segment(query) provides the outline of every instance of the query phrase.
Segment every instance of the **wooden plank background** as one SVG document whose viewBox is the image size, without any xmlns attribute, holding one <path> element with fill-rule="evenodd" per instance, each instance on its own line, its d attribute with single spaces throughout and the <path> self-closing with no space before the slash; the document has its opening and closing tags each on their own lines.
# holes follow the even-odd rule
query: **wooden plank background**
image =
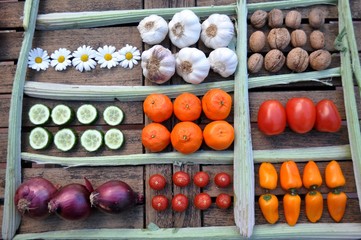
<svg viewBox="0 0 361 240">
<path fill-rule="evenodd" d="M 64 185 L 71 182 L 82 182 L 85 175 L 96 186 L 110 179 L 120 179 L 129 183 L 135 190 L 145 194 L 146 204 L 127 211 L 120 215 L 108 215 L 94 210 L 90 218 L 81 222 L 69 222 L 61 220 L 54 216 L 44 221 L 36 221 L 24 218 L 21 223 L 19 233 L 48 231 L 52 230 L 105 227 L 110 228 L 145 228 L 150 222 L 162 227 L 224 226 L 234 225 L 233 209 L 221 210 L 216 207 L 214 202 L 217 195 L 222 192 L 233 195 L 232 186 L 225 189 L 217 188 L 212 179 L 221 170 L 233 175 L 233 165 L 186 165 L 182 166 L 158 165 L 89 168 L 91 167 L 65 168 L 55 165 L 40 165 L 23 162 L 23 175 L 25 179 L 35 176 L 43 176 L 57 184 Z M 250 108 L 252 132 L 253 149 L 275 149 L 299 147 L 328 146 L 348 144 L 348 137 L 340 78 L 334 78 L 332 87 L 312 82 L 273 86 L 266 88 L 252 89 L 250 93 Z M 257 128 L 257 113 L 259 105 L 266 99 L 275 98 L 284 103 L 290 98 L 296 96 L 308 96 L 316 102 L 324 98 L 332 99 L 339 108 L 343 121 L 341 130 L 336 133 L 320 133 L 315 131 L 305 134 L 296 134 L 287 129 L 281 136 L 265 137 Z M 0 151 L 0 217 L 2 217 L 5 178 L 8 116 L 12 85 L 23 34 L 21 18 L 25 2 L 12 0 L 8 1 L 0 0 L 0 90 Z M 119 49 L 128 43 L 144 50 L 151 46 L 142 43 L 135 25 L 86 29 L 36 32 L 33 47 L 41 47 L 50 53 L 62 46 L 72 51 L 83 44 L 90 45 L 95 49 L 106 44 L 113 45 Z M 72 68 L 64 72 L 56 72 L 52 67 L 43 72 L 28 70 L 26 79 L 35 81 L 73 84 L 106 85 L 153 85 L 142 77 L 140 65 L 131 70 L 118 67 L 110 70 L 97 68 L 91 72 L 81 73 Z M 235 0 L 176 0 L 95 1 L 47 0 L 40 3 L 39 13 L 124 9 L 140 9 L 234 4 Z M 68 153 L 61 153 L 53 145 L 49 150 L 37 152 L 65 156 L 89 156 L 139 153 L 145 152 L 140 142 L 141 129 L 150 121 L 142 114 L 142 102 L 102 102 L 94 103 L 101 114 L 106 106 L 115 104 L 122 108 L 125 114 L 124 122 L 117 127 L 124 132 L 126 139 L 125 145 L 119 150 L 115 151 L 104 149 L 95 153 L 87 153 L 79 146 Z M 340 163 L 348 182 L 343 189 L 349 198 L 345 216 L 342 222 L 361 222 L 361 217 L 354 179 L 352 162 L 347 160 Z M 165 194 L 169 200 L 177 193 L 184 193 L 190 198 L 190 207 L 184 213 L 175 213 L 170 209 L 160 213 L 151 208 L 151 198 L 157 194 Z M 333 6 L 319 6 L 327 15 L 326 23 L 322 30 L 326 36 L 326 48 L 333 53 L 331 68 L 341 65 L 339 55 L 332 46 L 338 31 L 338 20 L 337 8 Z M 210 174 L 212 181 L 207 187 L 201 189 L 192 184 L 184 188 L 175 187 L 171 181 L 172 174 L 179 170 L 187 171 L 192 177 L 197 171 L 203 170 Z M 28 109 L 37 102 L 42 102 L 51 107 L 65 101 L 42 100 L 25 97 L 24 103 L 22 147 L 23 151 L 35 152 L 29 146 L 27 139 L 32 126 L 27 115 Z M 206 192 L 210 194 L 213 202 L 211 208 L 205 211 L 196 210 L 191 201 L 198 192 Z M 156 173 L 162 173 L 167 179 L 167 187 L 161 191 L 153 191 L 148 184 L 149 177 Z M 361 0 L 350 0 L 355 29 L 361 29 Z M 80 133 L 89 127 L 105 131 L 109 128 L 101 118 L 92 126 L 83 126 L 75 120 L 70 126 Z M 306 19 L 310 8 L 297 8 L 303 15 L 302 27 L 308 34 L 311 30 Z M 255 167 L 256 192 L 255 201 L 264 192 L 258 185 L 258 163 Z M 256 203 L 256 224 L 266 224 Z M 281 207 L 284 192 L 280 187 L 273 191 L 280 199 Z M 333 222 L 329 216 L 325 207 L 321 222 Z M 169 84 L 184 84 L 183 80 L 175 75 Z M 355 31 L 359 52 L 361 48 L 361 31 Z M 209 82 L 220 77 L 211 71 L 205 82 Z M 203 128 L 208 121 L 203 114 L 197 122 Z M 169 130 L 177 121 L 174 117 L 165 123 Z M 307 222 L 303 204 L 299 222 Z M 65 102 L 75 109 L 85 102 Z M 200 42 L 196 45 L 207 54 L 211 51 Z M 51 123 L 47 126 L 51 132 L 55 132 L 60 128 Z M 178 51 L 165 39 L 162 44 L 169 47 L 173 52 Z M 325 199 L 328 189 L 324 184 L 320 189 Z M 322 174 L 327 163 L 318 162 Z M 282 207 L 280 208 L 280 222 L 285 222 Z M 303 200 L 307 191 L 303 187 L 300 191 Z M 279 73 L 290 73 L 285 66 Z M 248 36 L 255 30 L 249 25 Z M 263 69 L 258 75 L 268 75 Z M 298 164 L 302 174 L 304 164 Z M 247 2 L 262 2 L 262 0 L 251 0 Z M 311 51 L 310 45 L 306 45 L 306 50 Z M 270 48 L 266 45 L 263 54 Z M 361 106 L 357 108 L 361 117 Z M 227 119 L 233 122 L 233 115 Z M 165 151 L 172 151 L 171 146 Z M 205 145 L 201 148 L 209 150 Z M 276 164 L 277 170 L 281 166 Z"/>
</svg>

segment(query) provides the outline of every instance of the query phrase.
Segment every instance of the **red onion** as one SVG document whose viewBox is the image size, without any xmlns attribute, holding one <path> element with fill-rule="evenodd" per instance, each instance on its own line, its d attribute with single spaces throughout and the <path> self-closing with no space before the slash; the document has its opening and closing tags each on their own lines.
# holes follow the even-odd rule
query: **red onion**
<svg viewBox="0 0 361 240">
<path fill-rule="evenodd" d="M 127 183 L 120 181 L 112 180 L 105 183 L 98 187 L 95 191 L 91 193 L 90 198 L 91 205 L 96 207 L 101 210 L 108 213 L 118 213 L 122 211 L 138 204 L 144 204 L 144 196 L 133 191 L 131 187 Z"/>
<path fill-rule="evenodd" d="M 14 199 L 16 205 L 19 212 L 23 215 L 38 219 L 44 218 L 48 216 L 49 214 L 47 206 L 48 203 L 53 194 L 56 193 L 57 189 L 51 182 L 45 179 L 40 177 L 35 177 L 37 178 L 32 178 L 24 182 L 17 188 Z"/>
<path fill-rule="evenodd" d="M 86 186 L 79 184 L 75 183 L 67 185 L 61 188 L 55 196 L 49 201 L 48 208 L 50 213 L 55 213 L 62 218 L 68 220 L 82 220 L 86 218 L 90 215 L 91 211 L 91 206 L 89 201 L 90 191 L 92 188 L 90 183 L 85 178 Z"/>
</svg>

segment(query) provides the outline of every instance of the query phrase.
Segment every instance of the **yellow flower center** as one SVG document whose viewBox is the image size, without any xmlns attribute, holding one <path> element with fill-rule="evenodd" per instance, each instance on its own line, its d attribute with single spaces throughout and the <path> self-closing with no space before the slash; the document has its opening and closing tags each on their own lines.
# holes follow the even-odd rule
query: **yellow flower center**
<svg viewBox="0 0 361 240">
<path fill-rule="evenodd" d="M 59 63 L 63 63 L 65 61 L 65 57 L 64 56 L 60 56 L 59 55 L 58 60 Z"/>
<path fill-rule="evenodd" d="M 125 57 L 127 60 L 131 60 L 133 58 L 133 54 L 131 52 L 127 52 L 125 55 Z"/>
<path fill-rule="evenodd" d="M 108 61 L 112 60 L 112 55 L 110 53 L 106 53 L 104 56 L 104 58 L 107 62 Z"/>
<path fill-rule="evenodd" d="M 43 61 L 41 57 L 36 57 L 35 60 L 35 62 L 39 64 L 43 62 L 41 61 Z"/>
<path fill-rule="evenodd" d="M 87 62 L 89 57 L 87 54 L 83 54 L 80 59 L 81 59 L 82 62 Z"/>
</svg>

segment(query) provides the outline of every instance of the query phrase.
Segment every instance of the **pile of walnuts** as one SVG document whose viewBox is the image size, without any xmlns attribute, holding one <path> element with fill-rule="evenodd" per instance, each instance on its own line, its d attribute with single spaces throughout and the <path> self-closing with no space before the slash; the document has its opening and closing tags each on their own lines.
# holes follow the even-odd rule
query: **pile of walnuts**
<svg viewBox="0 0 361 240">
<path fill-rule="evenodd" d="M 325 19 L 321 10 L 317 8 L 313 8 L 308 15 L 309 23 L 313 30 L 308 37 L 304 30 L 300 29 L 302 17 L 300 12 L 293 10 L 287 13 L 285 18 L 283 12 L 279 9 L 273 9 L 268 13 L 262 10 L 258 10 L 253 13 L 250 19 L 252 26 L 257 29 L 263 28 L 267 23 L 271 29 L 266 37 L 262 30 L 257 30 L 252 33 L 249 39 L 249 48 L 253 53 L 248 60 L 248 69 L 250 73 L 256 73 L 260 71 L 263 66 L 268 71 L 272 73 L 276 73 L 286 64 L 289 69 L 295 72 L 304 72 L 309 66 L 315 70 L 324 70 L 331 64 L 331 55 L 328 51 L 323 49 L 325 46 L 325 38 L 323 32 L 318 30 L 323 26 Z M 311 46 L 315 50 L 309 54 L 302 47 L 306 45 L 308 38 Z M 271 49 L 264 57 L 259 53 L 263 50 L 267 43 Z M 286 49 L 290 45 L 293 47 L 286 57 L 282 51 Z"/>
</svg>

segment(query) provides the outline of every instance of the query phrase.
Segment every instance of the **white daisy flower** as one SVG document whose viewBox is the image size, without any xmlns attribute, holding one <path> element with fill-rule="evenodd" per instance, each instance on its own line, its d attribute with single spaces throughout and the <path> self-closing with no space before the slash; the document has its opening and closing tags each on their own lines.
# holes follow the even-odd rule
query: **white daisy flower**
<svg viewBox="0 0 361 240">
<path fill-rule="evenodd" d="M 28 67 L 38 71 L 41 70 L 46 70 L 49 66 L 50 60 L 47 51 L 40 48 L 34 48 L 36 49 L 32 49 L 29 53 L 28 60 Z"/>
<path fill-rule="evenodd" d="M 109 69 L 118 65 L 120 60 L 120 55 L 117 51 L 116 53 L 116 48 L 113 46 L 111 46 L 105 45 L 103 48 L 99 47 L 95 58 L 98 62 L 99 65 L 100 63 L 100 67 L 103 68 L 107 67 Z"/>
<path fill-rule="evenodd" d="M 83 45 L 82 47 L 78 47 L 78 49 L 72 53 L 73 57 L 74 57 L 72 61 L 73 67 L 74 65 L 77 71 L 83 72 L 83 70 L 88 71 L 95 68 L 96 64 L 96 63 L 94 59 L 96 56 L 96 52 L 93 48 L 89 46 Z"/>
<path fill-rule="evenodd" d="M 67 67 L 71 65 L 71 59 L 70 61 L 71 53 L 71 52 L 65 48 L 59 48 L 58 50 L 54 50 L 56 51 L 50 55 L 52 59 L 50 63 L 52 67 L 55 67 L 55 70 L 58 71 L 62 71 L 66 69 Z"/>
<path fill-rule="evenodd" d="M 121 61 L 120 64 L 123 68 L 128 68 L 128 66 L 131 70 L 133 67 L 133 66 L 138 64 L 138 61 L 136 60 L 140 60 L 140 52 L 137 48 L 132 46 L 128 44 L 126 44 L 126 46 L 119 50 L 120 58 Z"/>
</svg>

